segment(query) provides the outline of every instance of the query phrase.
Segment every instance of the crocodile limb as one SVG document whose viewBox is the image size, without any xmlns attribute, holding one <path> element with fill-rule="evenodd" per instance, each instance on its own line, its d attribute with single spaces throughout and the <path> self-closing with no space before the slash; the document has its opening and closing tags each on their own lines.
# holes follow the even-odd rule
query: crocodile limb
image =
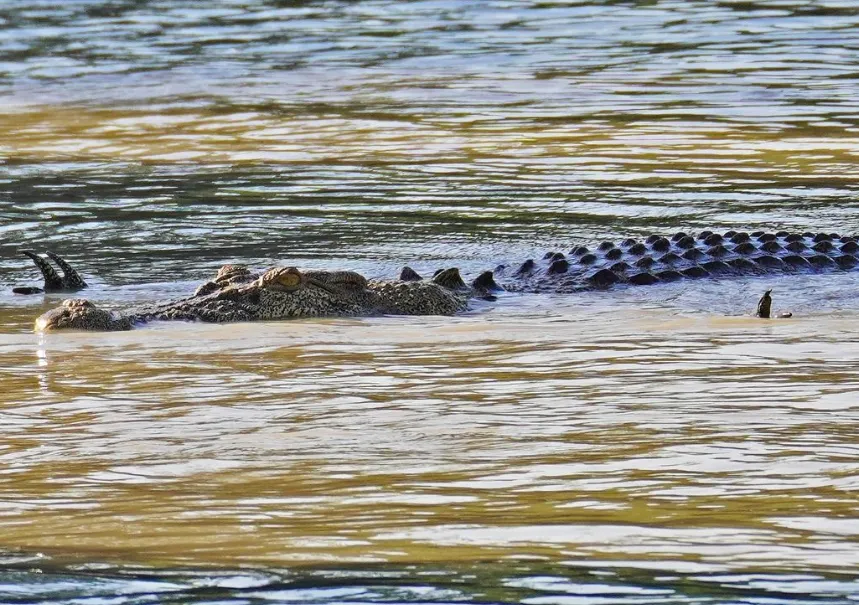
<svg viewBox="0 0 859 605">
<path fill-rule="evenodd" d="M 17 294 L 34 294 L 46 292 L 73 292 L 86 288 L 87 284 L 79 274 L 68 262 L 58 255 L 50 251 L 45 252 L 46 256 L 55 262 L 62 272 L 61 276 L 46 259 L 31 250 L 21 250 L 20 252 L 32 260 L 42 273 L 45 285 L 41 288 L 33 286 L 22 286 L 13 288 L 13 292 Z"/>
</svg>

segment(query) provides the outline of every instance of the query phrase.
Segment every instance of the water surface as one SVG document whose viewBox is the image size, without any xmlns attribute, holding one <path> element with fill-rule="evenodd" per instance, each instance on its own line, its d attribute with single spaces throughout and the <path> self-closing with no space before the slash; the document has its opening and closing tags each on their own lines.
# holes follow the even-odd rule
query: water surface
<svg viewBox="0 0 859 605">
<path fill-rule="evenodd" d="M 859 152 L 859 12 L 852 2 L 388 2 L 9 2 L 0 7 L 0 414 L 0 600 L 11 602 L 405 602 L 650 603 L 663 602 L 848 603 L 856 600 L 859 385 L 859 280 L 856 273 L 697 281 L 567 296 L 506 294 L 459 317 L 339 319 L 239 325 L 157 324 L 132 333 L 35 335 L 31 320 L 64 296 L 12 296 L 11 286 L 37 282 L 37 272 L 17 249 L 55 250 L 78 266 L 92 285 L 84 295 L 110 307 L 186 294 L 226 262 L 354 269 L 374 277 L 394 277 L 404 263 L 424 272 L 455 264 L 467 275 L 580 243 L 703 228 L 807 230 L 859 234 L 856 163 Z M 748 316 L 767 287 L 793 319 L 765 322 Z"/>
</svg>

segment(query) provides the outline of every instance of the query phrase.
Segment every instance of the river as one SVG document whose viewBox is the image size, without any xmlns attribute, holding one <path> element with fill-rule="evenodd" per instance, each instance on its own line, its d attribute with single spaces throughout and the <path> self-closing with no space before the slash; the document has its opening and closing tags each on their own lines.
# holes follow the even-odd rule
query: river
<svg viewBox="0 0 859 605">
<path fill-rule="evenodd" d="M 406 263 L 422 272 L 457 265 L 467 275 L 584 243 L 704 229 L 789 229 L 859 234 L 859 9 L 853 1 L 326 1 L 172 0 L 43 2 L 4 0 L 0 13 L 0 602 L 148 603 L 487 602 L 576 605 L 663 603 L 850 603 L 859 598 L 859 298 L 859 271 L 695 281 L 567 295 L 505 293 L 456 317 L 381 317 L 238 324 L 159 323 L 127 333 L 33 334 L 33 319 L 65 296 L 14 296 L 12 286 L 39 283 L 38 272 L 18 249 L 55 250 L 75 265 L 92 286 L 81 295 L 110 307 L 185 295 L 227 262 L 357 270 L 370 277 L 394 277 Z M 750 316 L 760 294 L 772 287 L 775 307 L 794 317 L 764 322 Z"/>
</svg>

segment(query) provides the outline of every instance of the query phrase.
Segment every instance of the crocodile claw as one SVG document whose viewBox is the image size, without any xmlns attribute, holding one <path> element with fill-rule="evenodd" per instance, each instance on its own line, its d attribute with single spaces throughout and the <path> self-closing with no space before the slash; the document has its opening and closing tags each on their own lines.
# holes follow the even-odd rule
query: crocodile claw
<svg viewBox="0 0 859 605">
<path fill-rule="evenodd" d="M 47 251 L 46 255 L 55 262 L 62 272 L 62 277 L 44 257 L 31 250 L 21 250 L 20 252 L 32 260 L 42 273 L 44 280 L 44 287 L 13 287 L 13 292 L 19 294 L 33 294 L 45 292 L 53 292 L 76 291 L 87 287 L 86 283 L 72 266 L 61 257 L 53 252 Z"/>
<path fill-rule="evenodd" d="M 58 255 L 50 251 L 46 251 L 46 255 L 56 263 L 63 273 L 63 278 L 62 276 L 64 290 L 79 290 L 87 287 L 86 283 L 72 266 L 66 261 Z"/>
</svg>

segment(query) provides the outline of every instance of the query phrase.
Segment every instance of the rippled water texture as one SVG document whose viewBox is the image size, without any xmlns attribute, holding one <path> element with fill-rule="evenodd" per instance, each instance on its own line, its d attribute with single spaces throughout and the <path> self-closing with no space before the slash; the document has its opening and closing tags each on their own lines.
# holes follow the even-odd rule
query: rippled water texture
<svg viewBox="0 0 859 605">
<path fill-rule="evenodd" d="M 31 321 L 63 296 L 15 297 L 10 287 L 39 280 L 19 248 L 54 249 L 76 265 L 92 285 L 84 294 L 107 307 L 184 295 L 225 262 L 343 268 L 391 278 L 406 262 L 422 272 L 457 264 L 467 275 L 580 243 L 702 228 L 781 229 L 859 234 L 859 8 L 854 1 L 576 2 L 335 2 L 5 1 L 0 12 L 0 601 L 147 603 L 380 602 L 675 603 L 848 603 L 859 599 L 859 445 L 859 271 L 699 281 L 560 296 L 505 294 L 458 317 L 343 319 L 236 325 L 162 324 L 129 333 L 34 335 Z M 793 319 L 765 322 L 747 315 L 767 287 Z"/>
</svg>

